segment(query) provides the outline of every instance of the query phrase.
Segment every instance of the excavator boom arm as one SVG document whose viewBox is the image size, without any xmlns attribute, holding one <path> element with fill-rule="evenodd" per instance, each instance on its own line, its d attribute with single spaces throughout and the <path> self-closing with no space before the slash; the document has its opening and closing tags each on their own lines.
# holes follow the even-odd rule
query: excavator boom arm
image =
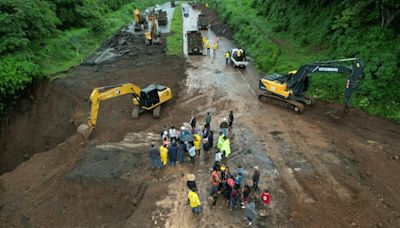
<svg viewBox="0 0 400 228">
<path fill-rule="evenodd" d="M 136 100 L 140 103 L 140 98 L 141 88 L 134 84 L 130 83 L 125 83 L 127 84 L 113 85 L 115 86 L 100 87 L 93 89 L 93 90 L 90 97 L 91 107 L 90 118 L 89 116 L 88 126 L 93 127 L 96 125 L 96 124 L 98 113 L 100 106 L 100 101 L 104 101 L 113 98 L 127 94 L 132 94 Z"/>
<path fill-rule="evenodd" d="M 311 73 L 347 73 L 348 75 L 344 93 L 344 104 L 346 109 L 349 105 L 350 97 L 355 90 L 359 87 L 359 83 L 364 74 L 364 67 L 363 62 L 359 59 L 354 58 L 350 59 L 347 59 L 330 61 L 308 64 L 301 66 L 293 76 L 289 78 L 287 84 L 288 88 L 292 89 L 295 95 L 305 92 L 303 84 L 307 77 Z M 355 61 L 351 66 L 336 64 L 339 62 L 345 62 L 347 61 Z"/>
</svg>

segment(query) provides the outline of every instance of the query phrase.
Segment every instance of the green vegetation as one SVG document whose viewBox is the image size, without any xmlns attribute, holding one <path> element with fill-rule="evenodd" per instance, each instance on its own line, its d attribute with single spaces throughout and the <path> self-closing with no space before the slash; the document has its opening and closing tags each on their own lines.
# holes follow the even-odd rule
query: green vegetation
<svg viewBox="0 0 400 228">
<path fill-rule="evenodd" d="M 73 66 L 78 64 L 91 53 L 100 46 L 103 40 L 110 36 L 131 20 L 133 8 L 144 9 L 158 3 L 166 2 L 163 0 L 72 0 L 1 0 L 0 5 L 0 85 L 0 114 L 4 113 L 9 105 L 16 101 L 22 94 L 26 94 L 34 81 L 40 80 L 45 76 L 68 69 Z"/>
<path fill-rule="evenodd" d="M 315 0 L 311 1 L 295 0 L 284 1 L 270 0 L 209 0 L 209 5 L 217 11 L 221 19 L 229 25 L 235 33 L 234 39 L 242 47 L 246 48 L 248 53 L 255 59 L 257 68 L 265 72 L 286 72 L 297 68 L 303 64 L 318 60 L 327 60 L 351 57 L 359 57 L 365 61 L 365 77 L 357 94 L 352 101 L 353 105 L 372 114 L 384 116 L 400 122 L 400 76 L 398 75 L 400 63 L 400 38 L 399 33 L 400 15 L 400 2 L 393 0 L 369 0 L 361 1 L 353 0 L 343 1 Z M 312 76 L 311 94 L 324 100 L 341 103 L 345 78 L 337 75 L 322 74 Z"/>
<path fill-rule="evenodd" d="M 181 56 L 183 53 L 183 37 L 182 16 L 182 8 L 180 3 L 175 9 L 172 21 L 171 29 L 171 33 L 167 38 L 167 43 L 166 41 L 167 47 L 167 55 L 174 55 Z"/>
</svg>

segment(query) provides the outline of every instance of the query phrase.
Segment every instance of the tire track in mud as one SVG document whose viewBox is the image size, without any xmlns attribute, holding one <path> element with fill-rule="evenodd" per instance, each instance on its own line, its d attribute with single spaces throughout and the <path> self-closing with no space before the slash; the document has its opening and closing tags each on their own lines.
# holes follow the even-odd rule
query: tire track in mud
<svg viewBox="0 0 400 228">
<path fill-rule="evenodd" d="M 302 153 L 302 155 L 312 164 L 314 171 L 332 188 L 324 188 L 325 190 L 329 189 L 334 191 L 340 198 L 347 199 L 351 196 L 348 190 L 338 182 L 329 170 L 326 165 L 324 165 L 319 155 L 320 155 L 318 148 L 316 148 L 308 143 L 307 138 L 298 131 L 293 128 L 294 124 L 292 121 L 282 122 L 285 127 L 294 145 L 298 147 L 297 151 Z M 323 142 L 323 138 L 312 134 L 311 138 L 317 138 Z"/>
</svg>

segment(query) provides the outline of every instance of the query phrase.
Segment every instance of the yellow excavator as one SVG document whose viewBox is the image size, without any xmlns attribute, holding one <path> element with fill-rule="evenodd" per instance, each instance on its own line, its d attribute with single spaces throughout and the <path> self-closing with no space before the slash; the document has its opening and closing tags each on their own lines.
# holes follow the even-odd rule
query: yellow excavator
<svg viewBox="0 0 400 228">
<path fill-rule="evenodd" d="M 150 31 L 146 32 L 145 33 L 145 43 L 146 45 L 157 44 L 161 44 L 161 39 L 159 38 L 158 29 L 158 22 L 155 14 L 152 14 L 147 16 L 147 20 L 150 24 L 151 22 Z"/>
<path fill-rule="evenodd" d="M 129 82 L 124 84 L 94 88 L 91 94 L 90 99 L 91 107 L 90 116 L 87 124 L 83 124 L 78 127 L 77 131 L 86 138 L 89 138 L 94 128 L 95 128 L 99 110 L 100 106 L 100 101 L 104 101 L 113 98 L 121 96 L 126 94 L 130 94 L 134 97 L 132 99 L 133 107 L 132 114 L 132 118 L 138 118 L 141 111 L 153 111 L 153 118 L 159 118 L 162 104 L 172 99 L 172 93 L 170 88 L 162 85 L 152 84 L 142 89 L 138 86 Z"/>
<path fill-rule="evenodd" d="M 133 12 L 134 24 L 134 30 L 137 31 L 141 31 L 142 29 L 142 27 L 140 23 L 141 21 L 141 13 L 139 9 L 135 9 Z"/>
<path fill-rule="evenodd" d="M 259 87 L 262 92 L 259 95 L 259 100 L 266 103 L 270 103 L 291 109 L 297 113 L 302 112 L 304 108 L 303 104 L 310 105 L 312 104 L 312 99 L 306 95 L 309 85 L 309 74 L 318 73 L 346 73 L 348 75 L 344 91 L 344 106 L 342 112 L 347 113 L 350 107 L 350 97 L 359 86 L 360 81 L 364 74 L 364 65 L 362 60 L 357 58 L 344 59 L 318 62 L 303 65 L 298 70 L 292 71 L 285 75 L 274 73 L 260 80 Z M 351 62 L 351 64 L 342 64 L 345 62 Z"/>
</svg>

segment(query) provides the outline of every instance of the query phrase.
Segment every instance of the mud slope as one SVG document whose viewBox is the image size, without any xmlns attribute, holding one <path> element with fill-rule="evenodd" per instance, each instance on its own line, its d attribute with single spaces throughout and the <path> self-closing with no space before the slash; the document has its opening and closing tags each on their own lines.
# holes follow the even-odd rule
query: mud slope
<svg viewBox="0 0 400 228">
<path fill-rule="evenodd" d="M 73 134 L 79 124 L 86 122 L 89 111 L 88 99 L 92 89 L 96 87 L 131 82 L 143 87 L 151 83 L 158 83 L 171 87 L 175 97 L 179 91 L 179 84 L 184 77 L 183 69 L 184 60 L 174 57 L 166 57 L 164 53 L 164 45 L 145 47 L 143 35 L 137 35 L 121 32 L 103 44 L 102 50 L 112 48 L 121 56 L 100 65 L 93 66 L 81 65 L 63 75 L 59 75 L 60 79 L 50 82 L 43 82 L 34 90 L 33 102 L 25 101 L 18 104 L 18 108 L 5 120 L 1 124 L 0 143 L 1 147 L 0 154 L 0 173 L 10 171 L 23 161 L 27 160 L 35 153 L 49 150 Z M 92 138 L 94 142 L 113 140 L 120 140 L 127 131 L 140 130 L 150 127 L 157 122 L 147 113 L 143 114 L 140 121 L 133 121 L 130 117 L 131 108 L 130 96 L 123 96 L 101 104 L 97 127 Z M 165 104 L 162 114 L 168 114 L 175 101 Z"/>
</svg>

